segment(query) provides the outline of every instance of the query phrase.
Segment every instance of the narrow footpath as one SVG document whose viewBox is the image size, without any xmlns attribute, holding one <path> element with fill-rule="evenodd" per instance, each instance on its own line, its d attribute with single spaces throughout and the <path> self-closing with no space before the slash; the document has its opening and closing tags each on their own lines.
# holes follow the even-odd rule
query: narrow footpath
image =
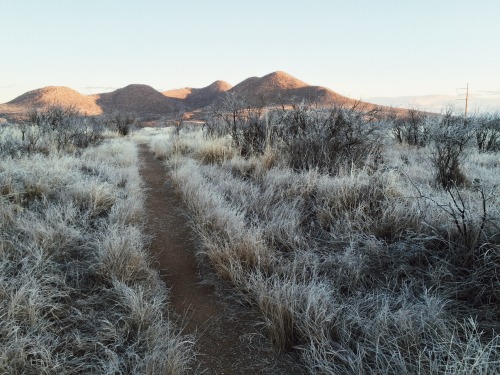
<svg viewBox="0 0 500 375">
<path fill-rule="evenodd" d="M 170 290 L 169 298 L 170 306 L 174 312 L 183 318 L 184 333 L 196 335 L 197 341 L 195 347 L 197 354 L 197 361 L 200 365 L 197 373 L 210 375 L 269 374 L 278 375 L 282 374 L 293 375 L 303 373 L 289 357 L 276 353 L 255 323 L 256 319 L 252 312 L 236 304 L 230 304 L 214 292 L 214 288 L 208 285 L 201 284 L 200 272 L 195 259 L 196 237 L 191 229 L 180 197 L 167 175 L 167 171 L 162 162 L 156 159 L 146 145 L 140 145 L 141 165 L 139 170 L 146 186 L 146 234 L 153 237 L 149 250 L 159 269 L 161 275 Z"/>
</svg>

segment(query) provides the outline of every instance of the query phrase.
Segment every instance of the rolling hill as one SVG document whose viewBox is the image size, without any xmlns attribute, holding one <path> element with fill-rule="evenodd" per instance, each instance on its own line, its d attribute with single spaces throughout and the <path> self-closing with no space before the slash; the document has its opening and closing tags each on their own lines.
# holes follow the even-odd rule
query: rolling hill
<svg viewBox="0 0 500 375">
<path fill-rule="evenodd" d="M 132 84 L 109 93 L 99 94 L 96 103 L 102 108 L 104 113 L 119 112 L 124 112 L 134 114 L 141 116 L 148 115 L 166 115 L 184 108 L 182 100 L 175 98 L 168 98 L 150 86 L 138 84 Z"/>
<path fill-rule="evenodd" d="M 39 108 L 51 105 L 59 105 L 65 107 L 72 106 L 89 115 L 98 115 L 103 113 L 102 108 L 96 104 L 96 97 L 84 95 L 70 88 L 62 86 L 49 86 L 27 92 L 7 103 L 9 105 L 20 108 Z"/>
<path fill-rule="evenodd" d="M 253 102 L 269 104 L 289 104 L 301 102 L 303 100 L 320 104 L 325 105 L 331 104 L 335 102 L 340 102 L 353 101 L 351 99 L 344 97 L 329 89 L 319 86 L 312 86 L 284 72 L 278 71 L 261 77 L 252 77 L 245 80 L 233 87 L 229 92 L 242 96 Z"/>
<path fill-rule="evenodd" d="M 85 95 L 67 87 L 50 86 L 28 92 L 5 104 L 0 104 L 0 117 L 8 117 L 19 118 L 29 110 L 35 108 L 40 108 L 55 104 L 63 106 L 73 106 L 82 113 L 89 115 L 111 114 L 115 112 L 127 113 L 140 117 L 164 117 L 180 110 L 187 111 L 195 111 L 202 116 L 202 109 L 219 102 L 228 92 L 245 98 L 248 102 L 260 105 L 288 105 L 305 101 L 327 106 L 336 103 L 352 104 L 357 101 L 341 95 L 325 87 L 310 85 L 282 71 L 277 71 L 261 77 L 250 77 L 232 87 L 229 83 L 219 80 L 203 88 L 184 88 L 166 91 L 162 93 L 150 86 L 139 84 L 132 84 L 112 92 L 92 95 Z"/>
<path fill-rule="evenodd" d="M 203 88 L 186 88 L 174 90 L 169 90 L 162 93 L 169 98 L 181 99 L 187 107 L 191 109 L 191 110 L 205 107 L 217 100 L 233 87 L 230 84 L 224 81 L 219 80 Z"/>
</svg>

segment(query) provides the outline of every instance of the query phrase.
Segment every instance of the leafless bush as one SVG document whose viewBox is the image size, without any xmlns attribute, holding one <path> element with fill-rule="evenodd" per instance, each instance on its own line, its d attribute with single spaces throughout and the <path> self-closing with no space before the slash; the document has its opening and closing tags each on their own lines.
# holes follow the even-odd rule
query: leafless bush
<svg viewBox="0 0 500 375">
<path fill-rule="evenodd" d="M 19 148 L 18 141 L 7 131 L 11 129 L 11 126 L 5 124 L 0 127 L 0 157 L 4 157 L 7 156 L 14 157 L 18 151 Z"/>
<path fill-rule="evenodd" d="M 290 167 L 296 170 L 307 170 L 316 168 L 335 174 L 342 168 L 361 167 L 371 158 L 377 162 L 381 155 L 382 140 L 380 130 L 379 113 L 377 109 L 370 109 L 355 105 L 348 107 L 339 105 L 323 111 L 302 105 L 294 107 L 291 111 L 282 111 L 275 125 L 278 129 L 273 132 L 274 144 L 281 146 Z"/>
<path fill-rule="evenodd" d="M 381 141 L 380 131 L 382 115 L 378 109 L 363 107 L 359 102 L 349 107 L 338 105 L 331 109 L 322 110 L 303 104 L 295 105 L 291 111 L 286 109 L 270 111 L 264 111 L 263 107 L 256 106 L 233 94 L 226 96 L 219 107 L 215 108 L 213 114 L 204 126 L 206 137 L 218 137 L 229 135 L 236 150 L 243 157 L 263 155 L 266 150 L 272 150 L 275 155 L 282 155 L 289 165 L 296 170 L 305 170 L 318 168 L 335 174 L 340 168 L 359 167 L 365 164 L 370 158 L 377 163 L 380 157 Z"/>
<path fill-rule="evenodd" d="M 225 137 L 226 133 L 225 127 L 222 120 L 214 114 L 208 117 L 204 123 L 202 127 L 203 133 L 205 139 L 215 139 Z"/>
<path fill-rule="evenodd" d="M 18 141 L 13 138 L 9 136 L 7 136 L 2 138 L 0 142 L 0 157 L 3 157 L 8 156 L 13 158 L 17 155 L 20 149 L 20 145 Z"/>
<path fill-rule="evenodd" d="M 444 213 L 452 225 L 444 229 L 427 222 L 428 226 L 439 241 L 430 246 L 434 252 L 434 256 L 446 265 L 446 276 L 439 286 L 453 303 L 458 315 L 462 314 L 466 316 L 472 310 L 477 311 L 479 322 L 484 326 L 495 324 L 496 318 L 500 313 L 500 261 L 498 254 L 500 246 L 500 228 L 497 217 L 493 212 L 498 196 L 498 185 L 486 187 L 480 185 L 473 187 L 473 194 L 477 195 L 478 199 L 465 198 L 465 192 L 456 186 L 448 187 L 447 192 L 448 199 L 443 202 L 424 194 L 414 185 L 419 194 L 419 198 L 430 202 Z"/>
<path fill-rule="evenodd" d="M 500 151 L 500 116 L 497 112 L 497 114 L 485 114 L 476 116 L 473 120 L 475 127 L 475 135 L 478 149 L 482 152 L 496 152 Z"/>
<path fill-rule="evenodd" d="M 452 219 L 456 229 L 455 235 L 451 235 L 449 239 L 452 245 L 451 250 L 446 257 L 450 264 L 456 267 L 455 278 L 462 285 L 458 291 L 453 285 L 450 289 L 454 290 L 456 298 L 471 307 L 482 310 L 489 305 L 488 312 L 481 314 L 483 319 L 489 319 L 500 314 L 500 296 L 498 292 L 500 285 L 500 257 L 498 253 L 500 246 L 500 238 L 498 234 L 500 230 L 497 220 L 490 213 L 491 207 L 490 203 L 497 193 L 495 185 L 487 196 L 484 187 L 478 187 L 476 193 L 480 195 L 481 209 L 481 216 L 476 218 L 472 214 L 472 209 L 458 188 L 448 190 L 452 203 L 440 207 L 448 213 Z"/>
<path fill-rule="evenodd" d="M 394 138 L 400 143 L 404 143 L 415 146 L 424 147 L 429 141 L 433 120 L 430 115 L 422 111 L 415 109 L 409 109 L 407 114 L 396 116 L 394 116 L 391 132 Z"/>
<path fill-rule="evenodd" d="M 65 107 L 58 105 L 52 105 L 41 109 L 34 109 L 28 112 L 27 117 L 27 121 L 32 124 L 40 126 L 50 126 L 52 130 L 56 129 L 63 123 L 69 119 L 74 118 L 82 116 L 81 115 L 77 108 L 73 106 Z"/>
<path fill-rule="evenodd" d="M 168 126 L 173 126 L 175 130 L 174 133 L 179 136 L 180 131 L 182 128 L 186 120 L 190 119 L 189 118 L 188 114 L 184 111 L 179 111 L 175 113 L 171 116 L 171 117 L 165 120 L 165 125 Z"/>
<path fill-rule="evenodd" d="M 433 142 L 433 150 L 431 158 L 433 164 L 436 169 L 436 182 L 447 190 L 454 186 L 459 186 L 464 184 L 467 179 L 463 172 L 461 167 L 466 149 L 472 134 L 470 129 L 464 125 L 464 121 L 462 117 L 454 115 L 452 111 L 450 110 L 443 114 L 441 120 L 433 130 L 432 136 Z"/>
<path fill-rule="evenodd" d="M 230 134 L 235 148 L 241 156 L 261 155 L 266 147 L 267 124 L 263 115 L 264 112 L 262 104 L 258 105 L 244 98 L 229 92 L 221 101 L 212 107 L 212 113 L 208 120 L 204 125 L 205 133 L 208 137 L 219 137 Z"/>
<path fill-rule="evenodd" d="M 135 118 L 129 115 L 120 113 L 116 113 L 109 118 L 105 120 L 106 125 L 111 129 L 113 129 L 119 133 L 120 135 L 125 136 L 129 134 L 132 130 L 135 123 Z"/>
<path fill-rule="evenodd" d="M 102 141 L 105 128 L 104 124 L 100 121 L 96 119 L 84 119 L 80 125 L 80 132 L 77 133 L 73 141 L 74 145 L 80 148 L 86 148 L 92 145 L 97 145 Z"/>
<path fill-rule="evenodd" d="M 25 126 L 21 125 L 23 136 L 21 146 L 21 151 L 30 154 L 38 152 L 46 154 L 49 152 L 50 143 L 50 139 L 49 134 L 45 132 L 43 128 L 32 126 Z M 56 134 L 56 132 L 52 132 L 52 135 Z"/>
<path fill-rule="evenodd" d="M 98 143 L 102 140 L 103 126 L 99 121 L 81 116 L 78 111 L 73 107 L 63 107 L 55 105 L 46 107 L 42 109 L 35 109 L 29 112 L 27 118 L 27 122 L 19 126 L 22 135 L 21 140 L 24 151 L 28 153 L 32 153 L 40 150 L 40 144 L 45 143 L 53 143 L 58 151 L 67 151 L 74 147 L 85 148 Z M 48 146 L 41 150 L 48 153 Z"/>
</svg>

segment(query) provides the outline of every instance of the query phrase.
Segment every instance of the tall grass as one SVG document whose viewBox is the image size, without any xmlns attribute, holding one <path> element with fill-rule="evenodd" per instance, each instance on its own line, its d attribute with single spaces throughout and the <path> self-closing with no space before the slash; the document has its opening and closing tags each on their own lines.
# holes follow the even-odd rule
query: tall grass
<svg viewBox="0 0 500 375">
<path fill-rule="evenodd" d="M 224 151 L 223 137 L 208 141 L 219 148 L 219 158 L 205 159 L 202 150 L 207 148 L 203 130 L 173 136 L 166 134 L 152 139 L 151 146 L 157 154 L 167 159 L 172 175 L 191 213 L 193 225 L 204 242 L 202 256 L 211 261 L 219 275 L 232 283 L 241 300 L 257 309 L 272 341 L 279 351 L 295 350 L 300 353 L 306 367 L 314 374 L 494 374 L 500 372 L 499 299 L 500 243 L 498 221 L 500 217 L 498 192 L 499 170 L 499 154 L 484 154 L 469 145 L 461 166 L 467 181 L 460 186 L 452 185 L 445 189 L 437 182 L 431 154 L 435 143 L 412 145 L 400 144 L 387 136 L 380 145 L 380 159 L 376 168 L 369 163 L 352 164 L 350 168 L 305 168 L 295 169 L 289 163 L 288 151 L 278 144 L 261 155 L 244 155 L 233 148 L 233 153 Z M 189 146 L 176 148 L 177 143 Z"/>
<path fill-rule="evenodd" d="M 0 159 L 0 374 L 181 374 L 189 372 L 192 354 L 191 338 L 180 334 L 167 312 L 167 289 L 153 269 L 145 249 L 146 239 L 142 233 L 144 192 L 138 169 L 137 149 L 133 142 L 126 140 L 111 140 L 75 153 L 59 152 L 48 139 L 46 152 L 9 152 Z M 19 128 L 10 128 L 2 134 L 1 144 L 18 139 Z"/>
</svg>

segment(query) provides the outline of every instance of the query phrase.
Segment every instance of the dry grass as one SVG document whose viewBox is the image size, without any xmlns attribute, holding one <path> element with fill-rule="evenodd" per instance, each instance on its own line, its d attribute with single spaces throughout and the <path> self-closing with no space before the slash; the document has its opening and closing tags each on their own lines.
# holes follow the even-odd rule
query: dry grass
<svg viewBox="0 0 500 375">
<path fill-rule="evenodd" d="M 0 374 L 109 374 L 113 373 L 154 374 L 189 374 L 192 358 L 192 338 L 181 335 L 167 314 L 167 290 L 154 270 L 144 249 L 145 238 L 141 231 L 143 211 L 143 188 L 138 172 L 137 148 L 131 141 L 113 140 L 75 155 L 52 151 L 48 154 L 16 155 L 0 158 Z"/>
<path fill-rule="evenodd" d="M 383 149 L 382 162 L 376 171 L 369 167 L 342 170 L 334 175 L 321 174 L 318 170 L 291 171 L 275 149 L 271 164 L 269 156 L 242 158 L 236 156 L 204 160 L 204 141 L 200 132 L 182 134 L 175 139 L 164 138 L 162 148 L 170 150 L 166 160 L 173 169 L 172 175 L 191 213 L 194 226 L 204 242 L 203 256 L 210 260 L 221 277 L 231 282 L 242 301 L 253 305 L 260 313 L 271 340 L 280 351 L 295 350 L 301 354 L 305 366 L 314 374 L 494 374 L 500 371 L 499 304 L 500 270 L 498 223 L 500 218 L 498 190 L 500 175 L 498 154 L 480 154 L 470 148 L 462 168 L 469 180 L 477 182 L 452 191 L 445 191 L 435 184 L 435 176 L 427 147 L 416 148 L 394 144 L 388 138 Z M 190 145 L 179 154 L 171 149 L 173 141 Z M 470 233 L 474 241 L 465 241 L 464 228 Z M 152 147 L 159 147 L 153 139 Z"/>
</svg>

